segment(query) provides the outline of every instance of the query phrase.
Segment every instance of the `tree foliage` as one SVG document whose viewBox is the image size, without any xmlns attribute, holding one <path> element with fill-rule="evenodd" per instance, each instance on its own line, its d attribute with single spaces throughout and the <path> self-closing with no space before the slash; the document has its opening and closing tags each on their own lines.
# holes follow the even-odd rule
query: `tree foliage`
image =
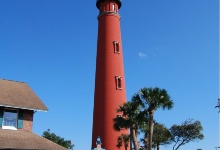
<svg viewBox="0 0 220 150">
<path fill-rule="evenodd" d="M 117 141 L 117 145 L 115 145 L 119 148 L 122 146 L 124 146 L 125 150 L 127 150 L 127 149 L 129 146 L 130 136 L 125 134 L 122 134 L 122 135 L 118 137 Z"/>
<path fill-rule="evenodd" d="M 118 113 L 123 113 L 115 118 L 114 119 L 114 128 L 117 132 L 118 131 L 125 129 L 130 129 L 130 141 L 133 143 L 134 147 L 135 150 L 138 150 L 137 143 L 138 127 L 139 129 L 140 124 L 143 124 L 141 123 L 146 122 L 146 117 L 144 117 L 145 114 L 141 112 L 139 103 L 134 102 L 127 102 L 120 106 L 119 107 L 117 110 Z M 130 145 L 130 148 L 132 148 L 132 145 Z"/>
<path fill-rule="evenodd" d="M 134 94 L 131 101 L 130 101 L 118 107 L 117 112 L 122 114 L 114 118 L 114 130 L 118 131 L 126 129 L 130 129 L 130 148 L 133 149 L 131 144 L 133 142 L 134 150 L 138 150 L 138 145 L 137 136 L 139 132 L 144 133 L 144 139 L 141 140 L 146 144 L 139 149 L 146 149 L 150 150 L 154 148 L 160 149 L 160 145 L 170 144 L 174 142 L 173 150 L 178 150 L 180 146 L 193 141 L 197 141 L 201 140 L 205 137 L 202 133 L 203 128 L 199 120 L 193 122 L 192 118 L 187 120 L 180 125 L 174 124 L 169 130 L 162 124 L 157 123 L 154 119 L 154 112 L 160 108 L 170 110 L 173 106 L 173 102 L 168 94 L 165 89 L 161 89 L 157 88 L 142 88 L 139 92 Z M 122 146 L 125 139 L 124 140 L 122 136 L 118 138 L 118 147 Z"/>
<path fill-rule="evenodd" d="M 117 112 L 121 112 L 123 114 L 119 117 L 114 118 L 114 129 L 118 131 L 122 129 L 130 129 L 130 141 L 134 143 L 133 144 L 135 150 L 138 150 L 138 144 L 137 137 L 139 130 L 144 132 L 149 136 L 145 138 L 147 139 L 148 150 L 151 150 L 152 144 L 152 140 L 154 121 L 154 111 L 155 111 L 159 108 L 166 109 L 170 109 L 173 107 L 173 103 L 166 91 L 165 89 L 160 89 L 156 87 L 157 88 L 142 88 L 139 92 L 134 94 L 131 101 L 124 104 L 120 106 L 117 110 Z M 132 147 L 131 144 L 130 147 Z"/>
<path fill-rule="evenodd" d="M 188 119 L 180 125 L 178 125 L 174 124 L 170 129 L 172 137 L 172 141 L 174 142 L 173 150 L 175 150 L 179 149 L 179 147 L 185 144 L 190 142 L 202 140 L 204 137 L 205 136 L 201 133 L 203 129 L 203 128 L 200 121 L 193 121 L 192 119 Z"/>
<path fill-rule="evenodd" d="M 153 140 L 152 138 L 153 143 L 152 147 L 156 147 L 157 149 L 158 150 L 160 149 L 160 145 L 163 145 L 170 144 L 170 141 L 172 137 L 170 132 L 169 129 L 166 128 L 163 124 L 155 123 L 154 127 Z"/>
<path fill-rule="evenodd" d="M 148 150 L 151 150 L 152 148 L 153 129 L 154 127 L 154 112 L 158 109 L 160 108 L 165 109 L 171 109 L 173 106 L 173 102 L 165 89 L 161 89 L 157 87 L 153 88 L 143 88 L 138 92 L 140 93 L 136 93 L 133 100 L 132 101 L 136 102 L 140 105 L 141 105 L 144 110 L 144 112 L 148 112 L 149 122 L 148 140 Z"/>
<path fill-rule="evenodd" d="M 71 140 L 65 140 L 65 139 L 61 137 L 56 135 L 55 133 L 51 133 L 49 128 L 47 131 L 44 131 L 42 136 L 47 139 L 64 147 L 68 149 L 71 149 L 72 150 L 74 146 L 74 144 L 72 144 Z"/>
</svg>

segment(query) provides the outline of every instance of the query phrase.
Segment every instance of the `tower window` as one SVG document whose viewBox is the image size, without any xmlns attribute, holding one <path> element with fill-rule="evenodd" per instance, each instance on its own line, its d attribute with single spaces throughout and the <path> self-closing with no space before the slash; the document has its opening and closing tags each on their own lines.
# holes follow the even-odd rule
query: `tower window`
<svg viewBox="0 0 220 150">
<path fill-rule="evenodd" d="M 122 77 L 118 76 L 115 77 L 116 83 L 116 88 L 117 90 L 121 90 L 122 88 Z"/>
<path fill-rule="evenodd" d="M 114 3 L 112 7 L 113 11 L 115 11 L 115 5 Z"/>
<path fill-rule="evenodd" d="M 115 53 L 119 54 L 120 52 L 120 45 L 118 41 L 115 41 L 113 42 L 114 46 L 114 53 Z"/>
<path fill-rule="evenodd" d="M 119 114 L 118 113 L 117 118 L 121 118 L 119 117 L 123 118 L 123 114 Z"/>
</svg>

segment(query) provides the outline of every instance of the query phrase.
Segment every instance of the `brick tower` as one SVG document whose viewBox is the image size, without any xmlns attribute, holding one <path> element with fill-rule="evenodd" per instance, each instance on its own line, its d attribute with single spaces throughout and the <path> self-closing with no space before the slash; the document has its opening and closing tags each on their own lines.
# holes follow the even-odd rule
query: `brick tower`
<svg viewBox="0 0 220 150">
<path fill-rule="evenodd" d="M 96 141 L 97 137 L 100 137 L 102 141 L 102 147 L 108 150 L 115 150 L 119 149 L 116 146 L 118 137 L 122 132 L 114 131 L 113 126 L 113 119 L 118 115 L 116 111 L 117 108 L 126 101 L 126 93 L 124 73 L 122 46 L 120 26 L 120 16 L 118 12 L 121 6 L 121 0 L 97 0 L 96 5 L 99 10 L 98 21 L 98 37 L 97 46 L 96 69 L 95 87 L 94 100 L 93 125 L 92 140 L 92 148 L 96 148 Z M 128 133 L 126 129 L 123 133 Z"/>
</svg>

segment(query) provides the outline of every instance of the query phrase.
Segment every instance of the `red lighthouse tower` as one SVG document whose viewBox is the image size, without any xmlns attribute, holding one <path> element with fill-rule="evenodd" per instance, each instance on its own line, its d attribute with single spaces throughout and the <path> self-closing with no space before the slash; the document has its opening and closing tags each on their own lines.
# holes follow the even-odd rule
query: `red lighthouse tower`
<svg viewBox="0 0 220 150">
<path fill-rule="evenodd" d="M 102 141 L 102 147 L 108 150 L 114 150 L 118 149 L 116 146 L 117 142 L 117 138 L 121 135 L 121 132 L 118 132 L 113 129 L 113 119 L 118 115 L 116 111 L 117 108 L 126 101 L 126 94 L 124 72 L 122 46 L 120 26 L 120 16 L 118 12 L 121 6 L 121 0 L 97 0 L 96 5 L 99 10 L 98 21 L 98 36 L 97 47 L 96 70 L 95 86 L 94 103 L 93 125 L 92 140 L 92 148 L 96 148 L 96 141 L 97 137 L 100 137 Z M 127 130 L 122 132 L 127 133 Z"/>
</svg>

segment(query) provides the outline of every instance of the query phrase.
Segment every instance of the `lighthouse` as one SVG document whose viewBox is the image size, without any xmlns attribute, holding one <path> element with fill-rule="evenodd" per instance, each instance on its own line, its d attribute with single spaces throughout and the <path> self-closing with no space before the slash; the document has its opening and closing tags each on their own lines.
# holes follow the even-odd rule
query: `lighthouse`
<svg viewBox="0 0 220 150">
<path fill-rule="evenodd" d="M 96 147 L 97 136 L 102 140 L 102 148 L 109 150 L 115 150 L 120 149 L 116 146 L 117 142 L 117 138 L 123 133 L 126 134 L 129 132 L 126 130 L 120 132 L 113 130 L 113 118 L 117 117 L 116 109 L 121 105 L 126 102 L 126 92 L 124 70 L 123 57 L 120 24 L 120 19 L 119 10 L 122 4 L 120 0 L 96 0 L 96 6 L 99 10 L 98 19 L 98 34 L 97 45 L 96 68 L 95 82 L 94 103 L 93 120 L 92 143 L 92 148 Z"/>
</svg>

